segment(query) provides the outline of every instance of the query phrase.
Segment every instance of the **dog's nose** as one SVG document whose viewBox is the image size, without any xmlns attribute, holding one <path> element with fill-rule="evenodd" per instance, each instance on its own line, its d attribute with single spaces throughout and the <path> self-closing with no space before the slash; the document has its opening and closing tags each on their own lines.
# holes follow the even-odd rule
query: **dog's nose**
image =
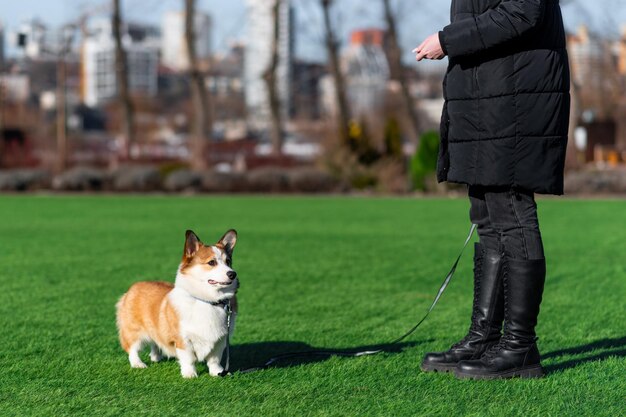
<svg viewBox="0 0 626 417">
<path fill-rule="evenodd" d="M 229 279 L 233 280 L 237 277 L 237 273 L 235 271 L 231 270 L 232 271 L 228 271 L 227 274 L 226 274 Z"/>
</svg>

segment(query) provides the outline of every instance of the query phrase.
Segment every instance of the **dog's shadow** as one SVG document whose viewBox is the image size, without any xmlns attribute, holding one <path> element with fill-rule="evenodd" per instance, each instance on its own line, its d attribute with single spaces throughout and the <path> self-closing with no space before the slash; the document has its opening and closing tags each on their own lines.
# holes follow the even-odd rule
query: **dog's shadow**
<svg viewBox="0 0 626 417">
<path fill-rule="evenodd" d="M 408 342 L 389 344 L 362 346 L 340 349 L 314 347 L 304 342 L 290 341 L 263 342 L 244 344 L 231 345 L 231 372 L 250 372 L 267 368 L 283 368 L 325 361 L 334 356 L 349 357 L 354 357 L 354 353 L 358 352 L 382 350 L 381 354 L 398 354 L 407 349 L 433 340 L 426 340 L 418 342 Z M 269 361 L 273 358 L 278 358 L 277 360 Z"/>
<path fill-rule="evenodd" d="M 605 350 L 599 353 L 594 353 L 578 359 L 574 359 L 550 365 L 544 367 L 547 372 L 551 373 L 572 368 L 588 362 L 601 361 L 611 357 L 626 357 L 626 337 L 610 339 L 602 339 L 588 344 L 575 347 L 558 350 L 542 355 L 542 359 L 546 359 L 557 358 L 568 355 L 575 355 L 588 354 L 600 350 Z"/>
</svg>

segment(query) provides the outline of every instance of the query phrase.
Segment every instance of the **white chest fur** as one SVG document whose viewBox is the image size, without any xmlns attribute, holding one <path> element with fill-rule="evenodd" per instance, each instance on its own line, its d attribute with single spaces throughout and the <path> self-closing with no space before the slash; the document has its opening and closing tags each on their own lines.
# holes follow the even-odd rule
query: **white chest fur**
<svg viewBox="0 0 626 417">
<path fill-rule="evenodd" d="M 182 338 L 191 350 L 198 361 L 203 361 L 223 342 L 228 331 L 226 310 L 221 306 L 216 306 L 193 298 L 186 291 L 174 288 L 169 294 L 169 298 L 179 315 L 180 322 L 179 327 Z"/>
</svg>

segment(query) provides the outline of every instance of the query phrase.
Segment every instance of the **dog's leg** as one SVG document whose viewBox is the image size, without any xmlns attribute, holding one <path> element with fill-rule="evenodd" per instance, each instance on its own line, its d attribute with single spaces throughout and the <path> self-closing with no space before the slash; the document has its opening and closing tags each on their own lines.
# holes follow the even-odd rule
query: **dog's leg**
<svg viewBox="0 0 626 417">
<path fill-rule="evenodd" d="M 176 349 L 176 354 L 180 364 L 181 368 L 181 375 L 185 378 L 193 378 L 197 377 L 197 373 L 195 367 L 195 362 L 196 358 L 192 350 L 189 347 L 185 349 Z"/>
<path fill-rule="evenodd" d="M 144 342 L 143 340 L 139 339 L 130 346 L 129 353 L 129 361 L 132 368 L 145 368 L 148 366 L 140 359 L 139 354 L 143 346 Z"/>
<path fill-rule="evenodd" d="M 210 376 L 220 376 L 224 369 L 221 365 L 221 361 L 226 345 L 225 337 L 221 339 L 221 340 L 217 342 L 212 350 L 207 357 L 207 365 L 209 372 Z"/>
<path fill-rule="evenodd" d="M 158 362 L 162 359 L 162 355 L 160 350 L 158 346 L 153 342 L 151 346 L 150 358 L 152 362 Z"/>
</svg>

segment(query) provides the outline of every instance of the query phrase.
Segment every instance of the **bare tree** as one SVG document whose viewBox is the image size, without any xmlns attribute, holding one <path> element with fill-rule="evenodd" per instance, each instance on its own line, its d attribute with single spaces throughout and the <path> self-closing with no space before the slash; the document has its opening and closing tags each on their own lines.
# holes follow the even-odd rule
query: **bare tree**
<svg viewBox="0 0 626 417">
<path fill-rule="evenodd" d="M 66 77 L 67 73 L 66 68 L 66 59 L 64 51 L 60 51 L 57 63 L 57 78 L 56 101 L 56 119 L 57 155 L 56 168 L 57 172 L 61 172 L 66 169 L 67 161 L 67 135 L 66 112 Z"/>
<path fill-rule="evenodd" d="M 390 63 L 391 75 L 400 85 L 402 96 L 406 110 L 413 132 L 415 138 L 419 139 L 420 125 L 418 113 L 415 107 L 415 103 L 411 95 L 407 78 L 406 70 L 402 62 L 402 55 L 399 43 L 396 18 L 391 7 L 390 0 L 382 0 L 383 4 L 385 19 L 387 26 L 387 33 L 389 44 L 389 50 L 388 54 Z"/>
<path fill-rule="evenodd" d="M 192 153 L 191 162 L 192 167 L 197 170 L 201 170 L 206 168 L 205 152 L 207 139 L 209 138 L 212 130 L 212 120 L 210 110 L 210 97 L 206 87 L 204 74 L 199 65 L 196 48 L 196 32 L 195 27 L 196 5 L 196 0 L 185 0 L 185 35 L 189 67 L 193 112 L 192 129 L 191 136 L 192 140 L 191 153 Z"/>
<path fill-rule="evenodd" d="M 2 78 L 0 78 L 0 152 L 1 150 L 2 142 L 2 138 L 4 127 L 4 100 L 5 102 L 4 95 L 4 83 Z"/>
<path fill-rule="evenodd" d="M 68 140 L 67 142 L 66 89 L 67 71 L 66 58 L 71 48 L 73 40 L 75 27 L 69 24 L 63 26 L 60 30 L 60 45 L 57 51 L 57 72 L 56 107 L 56 123 L 57 153 L 56 170 L 61 173 L 67 166 Z"/>
<path fill-rule="evenodd" d="M 113 0 L 112 26 L 115 43 L 115 54 L 117 89 L 117 96 L 122 117 L 121 116 L 123 144 L 123 153 L 125 158 L 131 158 L 131 147 L 135 141 L 134 128 L 134 110 L 130 95 L 129 86 L 129 73 L 128 68 L 127 55 L 122 42 L 122 21 L 120 0 Z"/>
<path fill-rule="evenodd" d="M 607 6 L 600 10 L 593 7 L 593 3 L 585 2 L 578 0 L 561 0 L 561 7 L 570 7 L 570 12 L 575 11 L 576 15 L 584 22 L 584 27 L 590 27 L 589 31 L 586 35 L 587 39 L 576 39 L 582 33 L 570 34 L 568 41 L 571 75 L 570 93 L 571 101 L 566 164 L 566 169 L 575 169 L 580 168 L 584 161 L 575 144 L 575 132 L 578 125 L 582 121 L 584 110 L 593 110 L 592 114 L 596 120 L 612 120 L 617 123 L 618 133 L 617 140 L 619 144 L 619 133 L 622 117 L 619 110 L 623 102 L 625 88 L 624 79 L 619 70 L 613 51 L 612 39 L 620 35 L 620 23 L 618 18 L 624 10 L 624 0 L 609 1 Z M 577 41 L 594 42 L 593 49 L 601 48 L 601 52 L 596 55 L 590 54 L 582 61 L 578 57 L 578 63 L 571 49 Z"/>
<path fill-rule="evenodd" d="M 615 110 L 619 105 L 623 88 L 616 66 L 612 59 L 610 48 L 610 44 L 602 44 L 603 52 L 598 59 L 590 60 L 588 64 L 593 70 L 589 71 L 582 70 L 572 60 L 574 54 L 570 54 L 570 66 L 571 70 L 570 81 L 570 116 L 568 130 L 568 140 L 565 164 L 567 170 L 579 169 L 585 160 L 577 148 L 575 140 L 576 129 L 582 121 L 585 110 L 593 109 L 594 118 L 601 120 L 608 120 L 616 118 Z"/>
<path fill-rule="evenodd" d="M 588 53 L 584 60 L 574 58 L 578 55 L 570 51 L 570 67 L 571 71 L 570 90 L 571 103 L 570 108 L 570 120 L 568 132 L 569 140 L 567 147 L 566 169 L 578 169 L 585 161 L 576 147 L 575 138 L 576 129 L 581 121 L 586 110 L 593 110 L 591 113 L 596 121 L 615 121 L 619 127 L 620 116 L 618 112 L 624 93 L 624 79 L 619 73 L 619 69 L 613 51 L 613 38 L 619 34 L 619 22 L 615 19 L 623 9 L 623 1 L 614 1 L 601 13 L 591 14 L 586 3 L 576 0 L 561 0 L 562 7 L 568 6 L 575 9 L 576 13 L 586 23 L 577 34 L 569 34 L 568 45 L 570 49 L 580 42 L 594 42 L 593 49 L 600 49 L 601 53 L 595 54 Z"/>
<path fill-rule="evenodd" d="M 331 73 L 334 80 L 335 88 L 335 98 L 337 107 L 340 133 L 342 139 L 346 144 L 350 138 L 349 126 L 350 118 L 347 96 L 346 93 L 346 83 L 340 65 L 338 50 L 338 45 L 331 20 L 330 9 L 335 0 L 320 0 L 323 12 L 325 32 L 325 43 L 329 58 L 330 68 Z"/>
<path fill-rule="evenodd" d="M 272 10 L 273 24 L 274 22 L 271 50 L 271 56 L 269 65 L 264 74 L 264 79 L 267 85 L 269 105 L 271 114 L 271 130 L 272 146 L 274 154 L 281 154 L 284 138 L 281 114 L 281 106 L 277 83 L 278 79 L 280 33 L 281 29 L 280 20 L 280 14 L 281 8 L 284 4 L 282 0 L 275 0 Z"/>
</svg>

